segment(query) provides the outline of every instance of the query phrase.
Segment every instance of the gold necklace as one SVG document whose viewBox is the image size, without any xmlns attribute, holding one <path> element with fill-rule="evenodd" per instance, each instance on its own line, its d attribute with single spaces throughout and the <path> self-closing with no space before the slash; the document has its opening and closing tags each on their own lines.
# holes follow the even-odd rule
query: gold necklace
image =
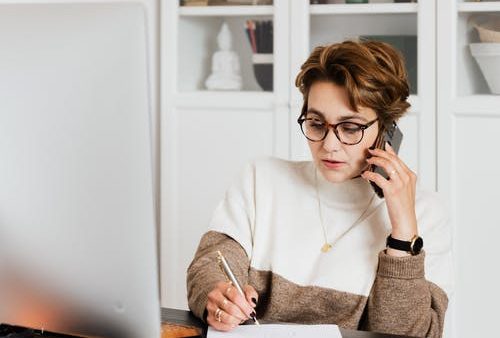
<svg viewBox="0 0 500 338">
<path fill-rule="evenodd" d="M 315 184 L 316 192 L 318 203 L 318 207 L 321 225 L 322 227 L 324 239 L 324 243 L 320 250 L 324 253 L 328 252 L 332 249 L 333 245 L 328 242 L 327 230 L 324 224 L 322 210 L 321 201 L 319 196 L 318 181 L 317 174 L 317 170 L 315 167 Z M 340 235 L 335 241 L 336 242 L 338 241 L 348 232 L 361 221 L 363 217 L 368 210 L 372 203 L 376 193 L 373 193 L 366 208 L 362 213 L 351 226 Z"/>
</svg>

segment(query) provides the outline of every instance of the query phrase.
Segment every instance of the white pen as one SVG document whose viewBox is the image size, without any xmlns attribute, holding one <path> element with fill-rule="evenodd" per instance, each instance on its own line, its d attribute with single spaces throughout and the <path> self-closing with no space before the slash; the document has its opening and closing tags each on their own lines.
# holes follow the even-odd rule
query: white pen
<svg viewBox="0 0 500 338">
<path fill-rule="evenodd" d="M 245 297 L 245 295 L 242 289 L 232 271 L 228 263 L 225 258 L 220 251 L 216 251 L 218 256 L 217 258 L 220 266 L 228 278 L 243 297 Z M 251 315 L 252 320 L 256 323 L 254 324 L 260 325 L 255 315 Z"/>
</svg>

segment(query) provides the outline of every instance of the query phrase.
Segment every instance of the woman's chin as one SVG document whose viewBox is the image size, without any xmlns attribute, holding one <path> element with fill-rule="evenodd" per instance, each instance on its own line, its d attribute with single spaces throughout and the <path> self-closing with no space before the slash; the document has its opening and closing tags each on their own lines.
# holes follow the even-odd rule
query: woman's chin
<svg viewBox="0 0 500 338">
<path fill-rule="evenodd" d="M 322 166 L 321 168 L 320 166 L 320 171 L 324 178 L 326 180 L 332 183 L 338 183 L 343 182 L 350 178 L 349 173 L 343 170 L 326 168 L 327 167 Z"/>
</svg>

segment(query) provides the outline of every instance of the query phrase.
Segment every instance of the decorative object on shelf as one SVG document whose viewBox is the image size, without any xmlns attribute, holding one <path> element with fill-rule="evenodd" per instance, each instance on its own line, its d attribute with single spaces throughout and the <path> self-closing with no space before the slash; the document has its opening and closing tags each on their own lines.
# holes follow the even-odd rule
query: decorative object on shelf
<svg viewBox="0 0 500 338">
<path fill-rule="evenodd" d="M 495 43 L 500 42 L 500 16 L 494 15 L 488 15 L 486 16 L 477 16 L 471 17 L 471 21 L 474 27 L 478 31 L 479 37 L 481 42 L 491 42 Z"/>
<path fill-rule="evenodd" d="M 405 64 L 408 76 L 410 87 L 410 94 L 417 94 L 418 79 L 417 66 L 417 36 L 409 35 L 368 35 L 366 36 L 360 36 L 360 39 L 367 40 L 374 40 L 388 43 L 397 49 L 402 53 L 405 60 Z"/>
<path fill-rule="evenodd" d="M 208 4 L 208 0 L 181 0 L 180 3 L 181 6 L 207 6 Z"/>
<path fill-rule="evenodd" d="M 478 64 L 491 92 L 494 94 L 500 94 L 500 16 L 496 15 L 480 15 L 469 18 L 472 24 L 479 34 L 480 43 L 470 43 L 470 50 L 472 55 Z"/>
<path fill-rule="evenodd" d="M 238 55 L 233 51 L 231 49 L 232 42 L 231 33 L 226 22 L 224 22 L 217 37 L 217 39 L 219 50 L 215 52 L 212 58 L 212 72 L 205 83 L 206 87 L 210 90 L 241 90 L 242 86 L 242 80 L 240 72 L 240 65 Z"/>
<path fill-rule="evenodd" d="M 254 74 L 257 82 L 264 91 L 273 91 L 273 21 L 261 21 L 247 20 L 245 29 L 253 54 L 252 59 Z"/>
<path fill-rule="evenodd" d="M 470 49 L 473 56 L 479 65 L 480 68 L 492 93 L 495 94 L 500 94 L 500 43 L 470 43 Z"/>
</svg>

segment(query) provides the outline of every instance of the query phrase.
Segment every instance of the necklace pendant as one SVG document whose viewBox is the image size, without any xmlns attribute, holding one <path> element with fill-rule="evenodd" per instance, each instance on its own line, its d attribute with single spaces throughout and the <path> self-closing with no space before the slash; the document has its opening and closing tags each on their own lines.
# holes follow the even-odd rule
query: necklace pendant
<svg viewBox="0 0 500 338">
<path fill-rule="evenodd" d="M 321 251 L 324 253 L 326 253 L 330 251 L 332 247 L 332 245 L 328 243 L 326 243 L 322 246 Z"/>
</svg>

